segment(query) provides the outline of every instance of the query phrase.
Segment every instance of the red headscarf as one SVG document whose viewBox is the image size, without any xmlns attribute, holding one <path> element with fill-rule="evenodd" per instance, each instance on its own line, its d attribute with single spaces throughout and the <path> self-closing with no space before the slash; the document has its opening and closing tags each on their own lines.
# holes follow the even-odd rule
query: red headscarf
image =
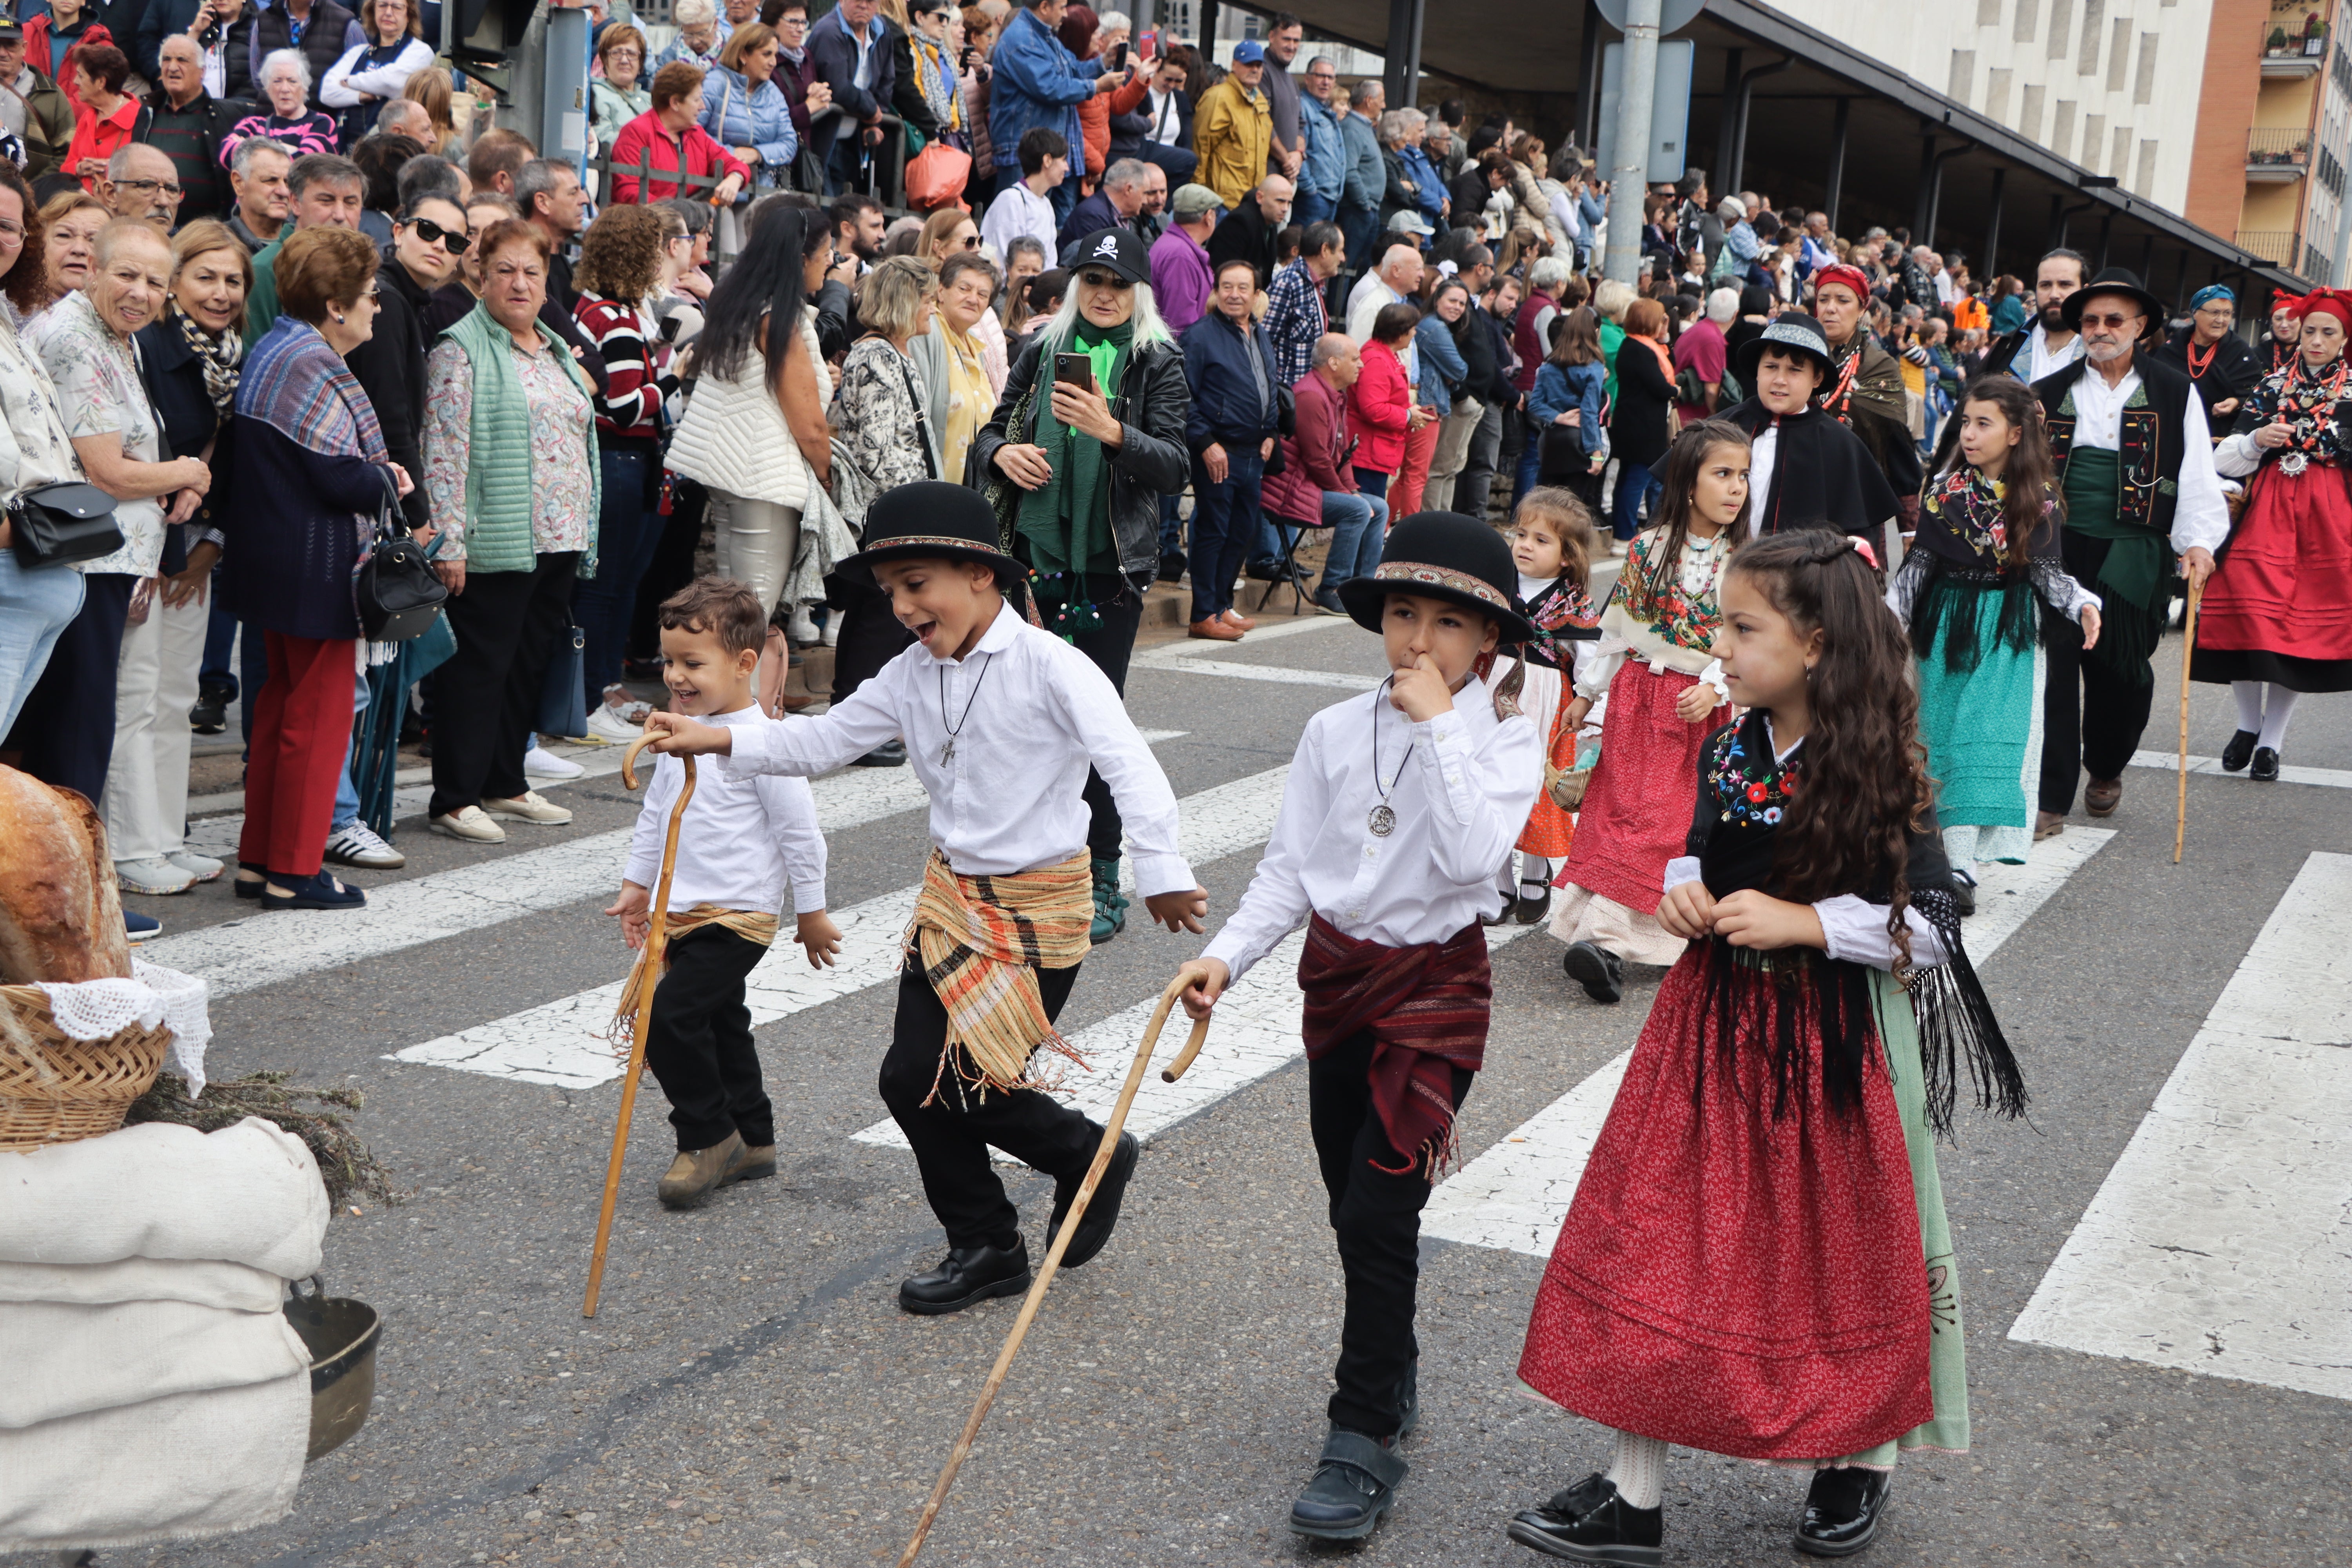
<svg viewBox="0 0 2352 1568">
<path fill-rule="evenodd" d="M 1871 296 L 1870 282 L 1865 273 L 1853 266 L 1841 263 L 1823 268 L 1815 277 L 1815 292 L 1817 300 L 1820 289 L 1832 283 L 1843 284 L 1851 289 L 1858 303 L 1866 303 Z"/>
<path fill-rule="evenodd" d="M 2322 312 L 2334 315 L 2348 334 L 2352 332 L 2352 292 L 2321 286 L 2298 301 L 2297 316 L 2305 319 L 2312 313 Z"/>
<path fill-rule="evenodd" d="M 2275 289 L 2270 313 L 2274 314 L 2284 309 L 2299 321 L 2306 307 L 2305 297 L 2295 295 L 2286 289 Z"/>
</svg>

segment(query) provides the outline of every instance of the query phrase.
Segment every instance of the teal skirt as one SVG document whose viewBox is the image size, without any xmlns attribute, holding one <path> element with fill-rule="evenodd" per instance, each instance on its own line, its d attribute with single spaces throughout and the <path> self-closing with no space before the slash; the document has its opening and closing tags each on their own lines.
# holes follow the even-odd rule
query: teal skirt
<svg viewBox="0 0 2352 1568">
<path fill-rule="evenodd" d="M 1963 589 L 1955 586 L 1943 593 L 1932 648 L 1918 663 L 1921 731 L 1929 751 L 1928 770 L 1937 785 L 1937 807 L 1949 859 L 1959 869 L 1979 861 L 2024 862 L 2030 846 L 2043 737 L 2042 704 L 2047 662 L 2039 640 L 2021 650 L 2000 637 L 1998 593 L 1979 594 L 1978 605 L 1964 606 Z M 1971 608 L 1977 648 L 1972 668 L 1954 672 L 1946 646 L 1964 608 Z"/>
</svg>

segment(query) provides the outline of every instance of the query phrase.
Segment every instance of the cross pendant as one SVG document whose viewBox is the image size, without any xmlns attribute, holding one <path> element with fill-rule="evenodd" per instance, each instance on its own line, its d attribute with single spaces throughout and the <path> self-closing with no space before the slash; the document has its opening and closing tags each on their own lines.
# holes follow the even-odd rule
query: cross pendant
<svg viewBox="0 0 2352 1568">
<path fill-rule="evenodd" d="M 950 763 L 955 753 L 956 744 L 955 738 L 950 736 L 942 751 L 940 763 L 944 767 Z"/>
</svg>

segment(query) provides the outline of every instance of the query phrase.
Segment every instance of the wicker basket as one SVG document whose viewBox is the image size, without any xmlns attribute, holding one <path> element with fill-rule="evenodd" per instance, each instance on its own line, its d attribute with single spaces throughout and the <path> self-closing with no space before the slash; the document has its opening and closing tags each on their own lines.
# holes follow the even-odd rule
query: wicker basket
<svg viewBox="0 0 2352 1568">
<path fill-rule="evenodd" d="M 85 1042 L 67 1037 L 52 1021 L 46 993 L 31 985 L 0 985 L 0 1151 L 21 1151 L 103 1135 L 120 1129 L 130 1106 L 153 1084 L 173 1037 L 168 1027 L 129 1027 L 106 1039 Z"/>
</svg>

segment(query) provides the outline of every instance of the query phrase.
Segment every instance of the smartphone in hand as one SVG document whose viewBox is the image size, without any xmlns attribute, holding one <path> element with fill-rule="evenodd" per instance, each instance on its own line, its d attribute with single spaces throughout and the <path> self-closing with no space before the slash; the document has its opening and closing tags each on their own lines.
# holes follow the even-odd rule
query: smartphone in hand
<svg viewBox="0 0 2352 1568">
<path fill-rule="evenodd" d="M 1123 40 L 1112 48 L 1107 59 L 1108 68 L 1113 72 L 1124 70 L 1128 63 L 1129 43 Z"/>
<path fill-rule="evenodd" d="M 1084 353 L 1057 353 L 1055 359 L 1055 381 L 1092 391 L 1095 387 L 1092 358 Z"/>
</svg>

